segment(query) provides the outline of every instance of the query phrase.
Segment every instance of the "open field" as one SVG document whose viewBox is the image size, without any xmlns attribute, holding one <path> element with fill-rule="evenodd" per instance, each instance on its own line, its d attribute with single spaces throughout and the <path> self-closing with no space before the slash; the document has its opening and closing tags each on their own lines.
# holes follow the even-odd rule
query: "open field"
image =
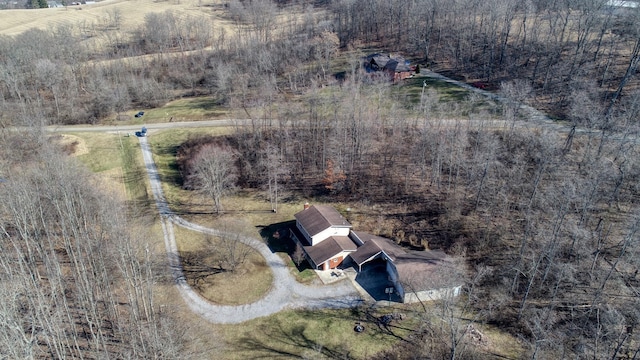
<svg viewBox="0 0 640 360">
<path fill-rule="evenodd" d="M 176 11 L 180 14 L 197 15 L 213 15 L 215 9 L 222 5 L 222 1 L 216 0 L 203 1 L 191 0 L 184 1 L 124 0 L 104 0 L 91 5 L 70 6 L 63 8 L 31 9 L 12 9 L 0 11 L 0 35 L 8 35 L 13 36 L 24 32 L 30 29 L 40 29 L 45 30 L 54 28 L 61 25 L 75 25 L 83 27 L 103 26 L 108 23 L 109 12 L 116 10 L 120 12 L 121 20 L 121 25 L 120 29 L 126 32 L 134 29 L 143 23 L 146 14 L 152 12 L 163 12 L 169 10 Z M 225 23 L 219 19 L 214 26 L 221 26 Z"/>
</svg>

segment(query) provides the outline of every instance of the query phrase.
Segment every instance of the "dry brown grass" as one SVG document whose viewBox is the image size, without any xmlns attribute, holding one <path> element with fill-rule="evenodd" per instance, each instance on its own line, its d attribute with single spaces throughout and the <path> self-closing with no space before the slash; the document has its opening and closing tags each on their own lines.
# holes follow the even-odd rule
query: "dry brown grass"
<svg viewBox="0 0 640 360">
<path fill-rule="evenodd" d="M 109 12 L 118 9 L 122 18 L 120 30 L 125 33 L 134 29 L 142 24 L 147 13 L 158 13 L 170 10 L 174 10 L 183 15 L 208 15 L 215 19 L 212 23 L 213 28 L 230 27 L 229 23 L 222 18 L 220 12 L 224 2 L 220 0 L 199 1 L 195 0 L 165 1 L 143 0 L 128 1 L 124 0 L 106 0 L 91 5 L 71 6 L 64 8 L 34 9 L 16 9 L 0 11 L 0 35 L 7 35 L 14 36 L 33 28 L 46 30 L 63 24 L 80 25 L 85 26 L 91 24 L 98 26 L 99 31 L 94 35 L 99 35 L 107 29 L 100 29 L 99 25 L 104 25 Z"/>
<path fill-rule="evenodd" d="M 271 288 L 273 281 L 273 276 L 264 258 L 256 251 L 250 251 L 249 255 L 245 262 L 232 272 L 221 270 L 216 261 L 215 243 L 208 244 L 203 234 L 195 232 L 183 228 L 175 227 L 176 240 L 182 259 L 185 275 L 189 284 L 205 298 L 217 304 L 230 305 L 240 305 L 255 302 L 264 296 Z"/>
<path fill-rule="evenodd" d="M 52 138 L 64 149 L 69 151 L 69 155 L 75 156 L 79 156 L 84 155 L 89 153 L 89 149 L 87 145 L 85 140 L 78 136 L 73 135 L 69 134 L 63 134 L 58 137 Z"/>
</svg>

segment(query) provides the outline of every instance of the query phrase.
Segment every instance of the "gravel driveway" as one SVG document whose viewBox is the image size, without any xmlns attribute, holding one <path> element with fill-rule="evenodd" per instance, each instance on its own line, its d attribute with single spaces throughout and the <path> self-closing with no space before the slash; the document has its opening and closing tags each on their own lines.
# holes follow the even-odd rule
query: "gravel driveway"
<svg viewBox="0 0 640 360">
<path fill-rule="evenodd" d="M 213 323 L 238 323 L 260 317 L 267 316 L 286 309 L 299 308 L 343 308 L 356 306 L 363 301 L 349 281 L 343 281 L 335 284 L 317 287 L 302 285 L 295 280 L 283 260 L 269 249 L 261 240 L 249 237 L 243 237 L 241 241 L 257 250 L 266 260 L 273 273 L 273 285 L 270 292 L 262 299 L 254 303 L 238 306 L 225 306 L 213 304 L 202 297 L 189 286 L 184 275 L 182 266 L 174 235 L 173 226 L 180 226 L 196 231 L 213 235 L 220 234 L 220 231 L 191 223 L 181 218 L 172 212 L 164 196 L 159 175 L 146 137 L 139 138 L 146 169 L 148 174 L 154 199 L 160 215 L 169 265 L 177 287 L 184 300 L 191 310 Z"/>
</svg>

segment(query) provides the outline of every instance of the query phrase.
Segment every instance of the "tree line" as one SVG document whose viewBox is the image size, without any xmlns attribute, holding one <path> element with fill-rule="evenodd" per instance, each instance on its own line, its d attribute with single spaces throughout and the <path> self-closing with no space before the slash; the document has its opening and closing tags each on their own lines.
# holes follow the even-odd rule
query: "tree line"
<svg viewBox="0 0 640 360">
<path fill-rule="evenodd" d="M 316 80 L 327 84 L 338 69 L 332 61 L 340 50 L 357 49 L 364 44 L 404 54 L 415 62 L 471 82 L 479 82 L 497 90 L 504 81 L 520 80 L 531 90 L 519 96 L 538 107 L 578 123 L 608 127 L 612 112 L 628 110 L 620 103 L 623 98 L 636 96 L 639 30 L 638 9 L 611 6 L 608 1 L 544 1 L 538 0 L 497 2 L 468 0 L 356 1 L 300 2 L 229 1 L 223 20 L 227 26 L 214 26 L 217 19 L 204 10 L 201 16 L 182 14 L 176 12 L 150 13 L 133 32 L 121 29 L 122 17 L 117 8 L 106 11 L 102 18 L 93 22 L 60 25 L 49 30 L 30 30 L 17 36 L 0 38 L 0 91 L 3 101 L 3 122 L 25 123 L 41 117 L 48 123 L 86 123 L 120 115 L 135 107 L 154 107 L 178 96 L 204 95 L 213 97 L 222 106 L 254 108 L 282 99 L 284 94 L 298 94 Z M 591 103 L 593 111 L 583 111 Z"/>
<path fill-rule="evenodd" d="M 495 324 L 527 340 L 528 354 L 535 358 L 563 357 L 632 358 L 640 353 L 637 343 L 637 278 L 638 182 L 640 175 L 635 127 L 628 127 L 626 132 L 562 133 L 535 122 L 514 127 L 509 112 L 488 113 L 474 110 L 475 96 L 454 106 L 437 100 L 437 93 L 429 92 L 429 104 L 400 105 L 404 95 L 388 83 L 372 84 L 367 77 L 354 77 L 331 91 L 313 90 L 296 114 L 307 114 L 297 121 L 280 114 L 272 124 L 240 129 L 226 138 L 207 139 L 195 136 L 179 151 L 184 179 L 197 178 L 199 157 L 192 154 L 211 151 L 235 154 L 225 165 L 235 180 L 233 186 L 257 187 L 271 193 L 273 167 L 278 169 L 279 193 L 346 202 L 357 208 L 377 204 L 387 209 L 368 230 L 407 246 L 439 248 L 467 260 L 472 272 L 474 290 L 468 300 L 480 321 Z M 464 326 L 457 325 L 458 336 L 464 333 Z M 194 189 L 199 189 L 197 182 L 189 182 Z M 501 116 L 504 122 L 491 122 Z"/>
<path fill-rule="evenodd" d="M 159 264 L 143 235 L 146 230 L 128 219 L 123 204 L 101 191 L 94 178 L 73 159 L 69 159 L 57 145 L 48 141 L 43 133 L 1 131 L 0 152 L 2 159 L 2 181 L 0 185 L 0 248 L 3 254 L 0 260 L 0 357 L 18 359 L 56 358 L 179 358 L 192 356 L 185 349 L 182 328 L 175 321 L 174 312 L 161 307 L 157 300 L 158 284 L 172 282 L 158 272 Z"/>
<path fill-rule="evenodd" d="M 67 26 L 48 32 L 33 30 L 15 37 L 0 39 L 0 119 L 5 124 L 32 124 L 94 122 L 136 106 L 156 106 L 178 94 L 209 96 L 230 109 L 241 109 L 253 121 L 250 127 L 201 147 L 210 152 L 225 148 L 226 184 L 264 188 L 275 206 L 283 191 L 367 204 L 393 204 L 404 210 L 394 213 L 399 225 L 379 228 L 379 234 L 407 243 L 424 240 L 429 246 L 464 256 L 475 272 L 475 290 L 469 300 L 482 321 L 500 326 L 523 338 L 532 358 L 577 357 L 606 358 L 634 358 L 639 355 L 637 299 L 638 159 L 636 140 L 638 106 L 635 75 L 638 57 L 637 9 L 615 9 L 600 1 L 346 1 L 316 2 L 321 10 L 262 1 L 229 1 L 228 21 L 234 23 L 234 31 L 212 30 L 209 18 L 176 17 L 171 12 L 148 16 L 138 30 L 125 37 L 109 32 L 102 47 L 89 48 L 83 40 L 96 36 L 97 25 Z M 436 91 L 426 91 L 416 105 L 397 86 L 361 76 L 357 51 L 339 68 L 348 74 L 342 83 L 334 82 L 335 55 L 362 44 L 400 51 L 428 66 L 467 80 L 492 84 L 511 100 L 497 110 L 477 111 L 475 97 L 456 103 L 441 102 Z M 54 213 L 31 206 L 16 213 L 58 215 L 55 229 L 61 231 L 62 246 L 78 287 L 89 281 L 72 260 L 99 250 L 93 228 L 74 228 L 90 221 L 77 216 L 80 195 L 60 195 L 65 201 L 50 200 Z M 578 125 L 565 135 L 534 122 L 515 127 L 515 120 L 526 120 L 517 103 L 526 100 Z M 108 349 L 111 327 L 99 326 L 100 314 L 114 310 L 111 304 L 89 305 L 90 299 L 107 297 L 100 292 L 78 298 L 91 309 L 84 326 L 95 349 Z M 187 186 L 202 187 L 194 157 L 186 155 L 182 170 Z M 26 223 L 25 236 L 49 238 L 43 225 Z M 30 260 L 29 241 L 15 261 L 40 262 L 37 251 Z M 87 265 L 97 277 L 112 274 L 98 261 Z M 89 249 L 74 246 L 75 235 L 88 238 Z M 301 96 L 297 102 L 275 107 L 291 95 Z M 59 351 L 80 351 L 76 344 L 58 346 Z M 500 127 L 491 124 L 496 117 L 505 120 Z M 59 318 L 74 318 L 71 309 Z M 18 204 L 40 204 L 34 198 Z M 65 222 L 67 207 L 73 221 Z M 117 27 L 115 12 L 110 26 Z"/>
</svg>

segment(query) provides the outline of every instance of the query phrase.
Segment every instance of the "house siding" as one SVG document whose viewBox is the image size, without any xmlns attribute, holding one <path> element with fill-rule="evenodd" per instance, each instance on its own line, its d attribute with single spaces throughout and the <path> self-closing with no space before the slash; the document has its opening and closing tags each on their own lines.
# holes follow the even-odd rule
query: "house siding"
<svg viewBox="0 0 640 360">
<path fill-rule="evenodd" d="M 299 222 L 296 222 L 296 226 L 297 228 L 300 232 L 306 239 L 310 244 L 311 242 L 311 238 L 308 233 L 304 228 Z M 302 241 L 302 239 L 297 239 L 300 241 Z"/>
<path fill-rule="evenodd" d="M 386 261 L 386 271 L 389 277 L 389 280 L 393 283 L 395 288 L 397 292 L 400 296 L 402 298 L 404 294 L 404 291 L 402 285 L 400 284 L 397 270 L 394 265 L 392 261 L 389 261 L 387 257 L 383 255 Z"/>
<path fill-rule="evenodd" d="M 410 303 L 430 301 L 448 299 L 459 296 L 461 291 L 461 285 L 453 287 L 437 289 L 427 290 L 415 292 L 411 292 L 403 293 L 401 297 L 404 303 Z"/>
<path fill-rule="evenodd" d="M 350 227 L 330 227 L 311 237 L 311 245 L 314 246 L 318 244 L 322 241 L 332 236 L 348 236 L 350 231 Z M 308 235 L 303 232 L 303 234 Z"/>
<path fill-rule="evenodd" d="M 343 251 L 338 254 L 330 259 L 316 266 L 316 269 L 327 270 L 334 269 L 341 265 L 351 252 L 347 251 Z"/>
</svg>

